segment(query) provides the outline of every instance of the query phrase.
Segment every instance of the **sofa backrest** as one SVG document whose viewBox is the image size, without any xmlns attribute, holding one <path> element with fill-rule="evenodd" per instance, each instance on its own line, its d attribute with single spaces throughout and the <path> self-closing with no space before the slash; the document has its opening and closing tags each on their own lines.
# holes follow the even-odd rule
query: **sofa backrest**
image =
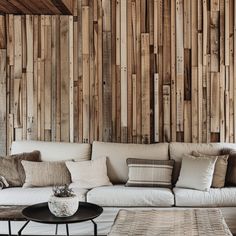
<svg viewBox="0 0 236 236">
<path fill-rule="evenodd" d="M 214 155 L 218 155 L 223 148 L 231 148 L 236 149 L 236 144 L 228 143 L 183 143 L 173 142 L 169 144 L 169 151 L 170 159 L 171 159 L 175 160 L 175 164 L 173 174 L 173 182 L 175 183 L 177 182 L 180 171 L 181 165 L 181 161 L 183 157 L 184 154 L 192 154 L 193 151 L 197 151 L 203 153 L 203 154 Z"/>
<path fill-rule="evenodd" d="M 114 184 L 121 183 L 125 183 L 128 178 L 128 168 L 126 163 L 126 159 L 129 158 L 155 159 L 158 160 L 168 160 L 169 158 L 168 153 L 168 149 L 169 143 L 153 144 L 129 144 L 113 143 L 97 142 L 93 142 L 92 155 L 92 160 L 97 158 L 107 156 L 107 162 L 108 174 L 110 181 Z"/>
<path fill-rule="evenodd" d="M 41 159 L 44 161 L 54 161 L 71 160 L 71 159 L 84 161 L 85 160 L 89 160 L 91 157 L 91 145 L 89 144 L 70 143 L 60 142 L 54 142 L 34 141 L 16 141 L 12 143 L 11 150 L 11 154 L 15 154 L 25 152 L 30 152 L 35 150 L 39 150 L 41 154 Z"/>
</svg>

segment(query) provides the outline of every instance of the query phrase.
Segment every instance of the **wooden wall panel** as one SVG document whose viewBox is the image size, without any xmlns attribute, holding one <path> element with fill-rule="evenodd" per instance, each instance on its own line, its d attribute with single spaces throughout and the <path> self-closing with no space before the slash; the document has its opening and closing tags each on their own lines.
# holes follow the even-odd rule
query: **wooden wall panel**
<svg viewBox="0 0 236 236">
<path fill-rule="evenodd" d="M 236 21 L 235 6 L 232 1 L 220 0 L 215 5 L 205 0 L 127 0 L 100 0 L 90 1 L 74 0 L 73 11 L 74 16 L 25 15 L 12 15 L 0 16 L 1 85 L 0 117 L 1 132 L 7 133 L 7 137 L 0 140 L 1 150 L 6 150 L 12 140 L 24 139 L 79 142 L 90 142 L 94 140 L 120 142 L 147 143 L 167 141 L 206 142 L 232 142 L 236 140 L 236 87 L 235 83 Z"/>
</svg>

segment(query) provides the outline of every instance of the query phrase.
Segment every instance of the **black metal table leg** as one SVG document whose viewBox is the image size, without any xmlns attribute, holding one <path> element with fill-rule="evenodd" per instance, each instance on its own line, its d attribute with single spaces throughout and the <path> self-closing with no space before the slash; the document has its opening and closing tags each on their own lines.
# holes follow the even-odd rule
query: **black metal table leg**
<svg viewBox="0 0 236 236">
<path fill-rule="evenodd" d="M 58 224 L 56 224 L 55 235 L 58 235 Z"/>
<path fill-rule="evenodd" d="M 12 235 L 11 230 L 11 221 L 9 219 L 8 223 L 8 227 L 9 235 L 10 236 Z"/>
<path fill-rule="evenodd" d="M 97 236 L 97 224 L 92 220 L 91 220 L 94 226 L 94 236 Z"/>
<path fill-rule="evenodd" d="M 22 227 L 18 232 L 18 236 L 21 236 L 21 234 L 24 229 L 28 224 L 30 221 L 28 220 Z"/>
<path fill-rule="evenodd" d="M 69 228 L 67 223 L 66 225 L 66 230 L 67 236 L 69 236 Z"/>
</svg>

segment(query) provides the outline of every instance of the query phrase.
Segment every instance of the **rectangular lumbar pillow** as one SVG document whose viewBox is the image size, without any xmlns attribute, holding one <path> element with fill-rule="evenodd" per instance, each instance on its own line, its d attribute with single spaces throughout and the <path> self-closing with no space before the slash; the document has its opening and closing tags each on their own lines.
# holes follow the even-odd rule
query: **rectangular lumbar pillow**
<svg viewBox="0 0 236 236">
<path fill-rule="evenodd" d="M 23 167 L 21 163 L 22 160 L 33 161 L 37 162 L 41 161 L 40 155 L 40 151 L 32 151 L 34 152 L 15 154 L 10 156 L 4 157 L 0 157 L 0 176 L 4 177 L 9 185 L 9 187 L 19 187 L 23 185 L 25 181 L 25 172 Z"/>
<path fill-rule="evenodd" d="M 61 185 L 70 184 L 71 181 L 70 174 L 65 164 L 66 163 L 62 161 L 56 162 L 36 162 L 22 161 L 22 164 L 24 168 L 26 176 L 26 179 L 24 184 L 23 187 L 39 187 L 50 186 Z"/>
<path fill-rule="evenodd" d="M 146 159 L 128 158 L 127 160 L 128 170 L 129 168 L 128 180 L 126 184 L 127 187 L 166 187 L 170 188 L 172 185 L 172 173 L 174 164 L 174 160 L 152 160 Z"/>
<path fill-rule="evenodd" d="M 216 160 L 217 162 L 217 157 L 196 157 L 189 155 L 184 155 L 182 161 L 180 173 L 177 183 L 176 182 L 176 187 L 184 188 L 188 188 L 195 189 L 203 191 L 209 191 L 210 188 L 212 183 L 213 176 Z"/>
<path fill-rule="evenodd" d="M 214 156 L 205 154 L 195 151 L 193 151 L 192 154 L 193 156 L 200 157 L 204 157 L 204 156 L 209 158 L 212 157 L 212 158 L 217 157 L 217 160 L 215 164 L 215 168 L 214 170 L 212 184 L 211 186 L 215 188 L 221 188 L 225 186 L 225 181 L 227 169 L 228 163 L 228 155 L 220 155 Z"/>
<path fill-rule="evenodd" d="M 71 187 L 90 189 L 101 186 L 112 185 L 107 175 L 107 172 L 106 157 L 102 157 L 97 159 L 88 161 L 66 161 L 66 165 L 71 175 L 72 181 Z"/>
</svg>

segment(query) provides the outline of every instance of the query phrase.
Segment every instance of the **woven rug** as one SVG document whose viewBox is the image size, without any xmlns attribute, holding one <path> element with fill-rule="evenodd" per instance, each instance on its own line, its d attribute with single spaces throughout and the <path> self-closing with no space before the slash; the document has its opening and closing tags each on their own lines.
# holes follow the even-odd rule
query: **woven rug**
<svg viewBox="0 0 236 236">
<path fill-rule="evenodd" d="M 128 210 L 120 210 L 118 214 L 110 232 L 107 236 L 142 236 L 155 236 L 159 235 L 162 236 L 204 236 L 227 236 L 232 235 L 226 224 L 221 212 L 219 209 L 191 209 L 179 210 L 175 209 L 173 210 L 135 210 L 134 211 Z"/>
</svg>

